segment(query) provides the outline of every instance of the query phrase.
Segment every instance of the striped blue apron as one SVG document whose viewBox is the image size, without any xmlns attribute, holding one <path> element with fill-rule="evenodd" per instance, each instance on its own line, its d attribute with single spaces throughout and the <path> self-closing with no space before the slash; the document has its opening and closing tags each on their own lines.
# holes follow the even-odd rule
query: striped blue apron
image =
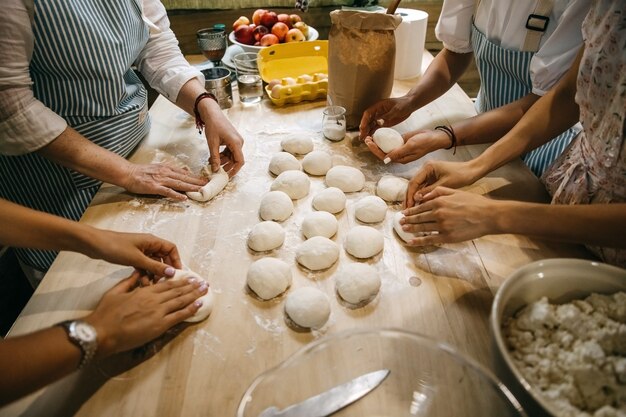
<svg viewBox="0 0 626 417">
<path fill-rule="evenodd" d="M 532 91 L 532 82 L 530 76 L 530 65 L 534 52 L 507 49 L 493 43 L 472 24 L 472 33 L 471 40 L 475 58 L 480 76 L 481 84 L 476 103 L 477 111 L 482 113 L 505 105 L 524 97 Z M 563 151 L 578 133 L 579 129 L 572 127 L 549 142 L 523 156 L 522 159 L 535 175 L 540 177 L 547 168 Z"/>
<path fill-rule="evenodd" d="M 35 42 L 33 54 L 29 69 L 33 84 L 34 96 L 67 121 L 68 125 L 96 144 L 125 157 L 132 151 L 149 130 L 149 119 L 147 115 L 147 92 L 131 67 L 148 40 L 149 32 L 142 19 L 142 10 L 138 0 L 35 0 L 33 29 Z M 0 196 L 26 206 L 74 220 L 79 220 L 101 184 L 101 182 L 55 164 L 34 153 L 17 156 L 0 156 Z M 15 252 L 22 263 L 39 271 L 47 271 L 56 256 L 57 252 L 19 249 Z"/>
</svg>

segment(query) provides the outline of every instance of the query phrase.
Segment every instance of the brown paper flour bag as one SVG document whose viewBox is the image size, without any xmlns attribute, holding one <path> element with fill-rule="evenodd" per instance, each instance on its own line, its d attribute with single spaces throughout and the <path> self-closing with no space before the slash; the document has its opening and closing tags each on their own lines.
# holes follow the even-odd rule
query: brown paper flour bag
<svg viewBox="0 0 626 417">
<path fill-rule="evenodd" d="M 394 30 L 402 21 L 400 16 L 368 12 L 336 10 L 330 13 L 332 25 L 329 35 L 328 65 L 329 81 L 328 93 L 333 104 L 346 108 L 347 127 L 351 129 L 358 128 L 362 114 L 371 105 L 384 98 L 388 98 L 391 92 L 393 83 L 395 55 L 395 39 Z"/>
</svg>

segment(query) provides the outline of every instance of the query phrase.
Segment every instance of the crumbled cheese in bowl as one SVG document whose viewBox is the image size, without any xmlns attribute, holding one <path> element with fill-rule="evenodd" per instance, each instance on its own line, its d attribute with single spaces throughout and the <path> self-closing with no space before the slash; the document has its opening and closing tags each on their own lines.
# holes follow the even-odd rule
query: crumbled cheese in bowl
<svg viewBox="0 0 626 417">
<path fill-rule="evenodd" d="M 626 417 L 626 292 L 618 292 L 611 295 L 593 294 L 583 300 L 574 300 L 565 304 L 550 304 L 546 297 L 524 307 L 515 316 L 505 320 L 502 329 L 511 356 L 517 368 L 532 386 L 538 390 L 557 412 L 559 417 L 580 416 L 608 417 L 613 416 Z"/>
</svg>

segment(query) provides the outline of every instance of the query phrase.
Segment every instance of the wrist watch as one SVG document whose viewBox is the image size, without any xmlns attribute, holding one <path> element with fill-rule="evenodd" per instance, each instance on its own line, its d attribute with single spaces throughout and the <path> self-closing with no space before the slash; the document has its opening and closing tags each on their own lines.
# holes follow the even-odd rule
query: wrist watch
<svg viewBox="0 0 626 417">
<path fill-rule="evenodd" d="M 82 354 L 78 369 L 83 369 L 93 358 L 97 349 L 97 333 L 94 327 L 84 321 L 78 320 L 68 320 L 57 324 L 65 330 L 70 341 L 81 349 Z"/>
</svg>

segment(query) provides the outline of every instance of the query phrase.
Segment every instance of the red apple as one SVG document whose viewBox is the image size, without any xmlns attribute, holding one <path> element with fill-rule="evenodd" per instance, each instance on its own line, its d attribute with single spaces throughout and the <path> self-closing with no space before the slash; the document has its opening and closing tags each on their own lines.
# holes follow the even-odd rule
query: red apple
<svg viewBox="0 0 626 417">
<path fill-rule="evenodd" d="M 254 37 L 256 41 L 260 41 L 261 38 L 265 35 L 269 33 L 269 32 L 268 28 L 262 25 L 260 25 L 255 27 L 253 33 L 254 33 Z"/>
<path fill-rule="evenodd" d="M 290 28 L 292 27 L 292 23 L 290 19 L 288 14 L 284 14 L 278 14 L 277 17 L 278 22 L 284 23 L 286 25 Z"/>
<path fill-rule="evenodd" d="M 269 46 L 280 43 L 278 37 L 273 34 L 266 34 L 261 38 L 260 43 L 261 46 Z"/>
<path fill-rule="evenodd" d="M 281 22 L 277 22 L 272 28 L 271 32 L 278 38 L 279 42 L 284 42 L 285 38 L 285 37 L 290 29 L 289 28 L 286 24 Z"/>
<path fill-rule="evenodd" d="M 294 14 L 289 15 L 289 16 L 291 23 L 292 27 L 295 23 L 302 21 L 301 17 L 299 15 L 295 14 Z"/>
<path fill-rule="evenodd" d="M 285 42 L 301 42 L 306 40 L 305 36 L 303 34 L 300 30 L 293 28 L 288 31 L 286 36 L 285 38 Z"/>
<path fill-rule="evenodd" d="M 256 10 L 255 10 L 252 16 L 252 20 L 254 24 L 258 26 L 260 24 L 262 15 L 268 11 L 265 9 L 258 9 Z"/>
<path fill-rule="evenodd" d="M 249 25 L 250 22 L 248 18 L 244 16 L 240 16 L 233 24 L 233 30 L 235 30 L 241 25 L 246 24 L 244 25 Z"/>
<path fill-rule="evenodd" d="M 309 28 L 307 24 L 303 22 L 296 22 L 293 27 L 301 31 L 302 33 L 305 37 L 305 39 L 307 39 L 309 34 Z"/>
<path fill-rule="evenodd" d="M 241 24 L 235 31 L 235 38 L 238 42 L 249 45 L 253 44 L 255 40 L 253 30 L 246 24 Z"/>
<path fill-rule="evenodd" d="M 267 12 L 261 16 L 261 24 L 269 29 L 271 29 L 274 24 L 278 21 L 277 19 L 277 15 L 274 11 L 269 11 Z"/>
</svg>

